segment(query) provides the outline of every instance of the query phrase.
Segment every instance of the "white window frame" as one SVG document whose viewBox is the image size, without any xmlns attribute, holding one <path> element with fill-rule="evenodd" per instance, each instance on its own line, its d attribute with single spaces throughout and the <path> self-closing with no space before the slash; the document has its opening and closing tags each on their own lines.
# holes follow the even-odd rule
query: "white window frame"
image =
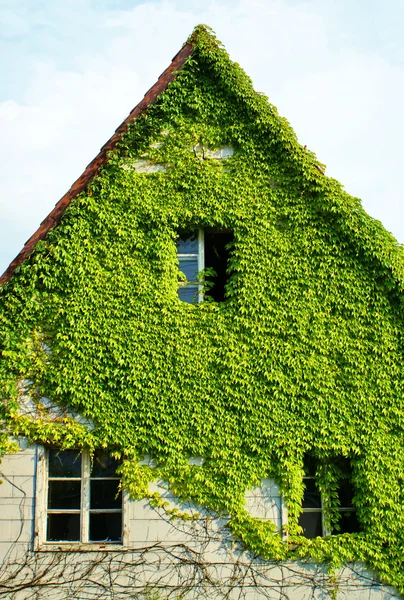
<svg viewBox="0 0 404 600">
<path fill-rule="evenodd" d="M 89 528 L 90 501 L 90 475 L 91 463 L 88 451 L 82 451 L 82 470 L 81 477 L 82 485 L 80 515 L 81 529 L 80 536 L 82 541 L 50 541 L 46 540 L 48 511 L 47 507 L 48 487 L 49 450 L 39 445 L 37 453 L 36 494 L 34 544 L 34 550 L 45 551 L 84 549 L 95 551 L 101 550 L 106 551 L 122 550 L 123 547 L 128 547 L 128 494 L 122 489 L 122 538 L 121 542 L 88 541 Z"/>
<path fill-rule="evenodd" d="M 177 260 L 184 259 L 194 259 L 197 255 L 198 267 L 198 274 L 205 268 L 205 248 L 204 229 L 198 229 L 198 249 L 197 253 L 177 253 Z M 197 289 L 197 293 L 198 295 L 197 300 L 198 304 L 204 300 L 203 286 L 203 282 L 199 282 Z"/>
<path fill-rule="evenodd" d="M 313 508 L 302 508 L 302 514 L 312 513 L 320 513 L 321 517 L 321 526 L 322 532 L 321 537 L 325 537 L 332 534 L 327 529 L 325 525 L 324 513 L 324 509 L 323 498 L 319 489 L 318 492 L 320 499 L 320 506 Z M 308 480 L 314 481 L 315 485 L 318 479 L 316 476 L 308 475 L 303 475 L 303 483 Z"/>
</svg>

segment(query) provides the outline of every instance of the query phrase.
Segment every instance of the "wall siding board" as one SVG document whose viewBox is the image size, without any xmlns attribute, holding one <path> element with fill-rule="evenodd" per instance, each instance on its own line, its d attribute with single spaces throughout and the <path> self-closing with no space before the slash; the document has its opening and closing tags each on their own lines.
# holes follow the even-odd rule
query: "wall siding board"
<svg viewBox="0 0 404 600">
<path fill-rule="evenodd" d="M 46 586 L 35 588 L 35 598 L 58 600 L 76 598 L 83 600 L 101 598 L 109 585 L 117 598 L 123 598 L 129 588 L 132 594 L 139 592 L 147 585 L 152 589 L 164 589 L 164 594 L 176 593 L 176 585 L 187 591 L 185 598 L 192 600 L 203 598 L 222 598 L 225 593 L 229 599 L 257 600 L 261 598 L 300 600 L 318 600 L 331 599 L 331 588 L 327 588 L 324 566 L 304 563 L 273 564 L 254 557 L 236 545 L 226 526 L 227 518 L 215 518 L 207 511 L 188 503 L 184 504 L 169 490 L 166 482 L 158 481 L 151 483 L 151 491 L 158 491 L 170 503 L 170 507 L 200 515 L 195 521 L 171 520 L 163 509 L 154 508 L 145 500 L 128 500 L 128 523 L 127 548 L 109 550 L 99 544 L 89 551 L 61 550 L 33 551 L 34 527 L 43 527 L 44 516 L 36 510 L 35 495 L 44 498 L 44 453 L 41 447 L 28 447 L 22 440 L 20 452 L 3 458 L 1 468 L 3 482 L 0 488 L 0 583 L 25 581 L 35 573 L 41 573 Z M 342 583 L 337 596 L 338 600 L 392 600 L 398 597 L 393 590 L 378 583 L 371 573 L 360 565 L 344 567 L 339 573 Z M 280 530 L 284 517 L 285 507 L 276 484 L 270 480 L 263 480 L 260 485 L 246 493 L 246 507 L 252 516 L 274 521 Z M 191 560 L 203 562 L 205 580 L 192 580 L 194 566 Z M 17 600 L 34 597 L 32 588 L 28 587 L 11 596 Z M 91 573 L 90 581 L 83 587 L 80 577 L 83 572 Z M 55 577 L 64 582 L 55 587 Z M 239 584 L 228 585 L 231 580 Z"/>
</svg>

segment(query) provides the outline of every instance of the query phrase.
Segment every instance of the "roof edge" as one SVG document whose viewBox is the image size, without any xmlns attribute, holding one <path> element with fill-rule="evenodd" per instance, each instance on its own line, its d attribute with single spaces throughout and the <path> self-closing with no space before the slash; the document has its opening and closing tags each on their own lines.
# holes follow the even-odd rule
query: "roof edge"
<svg viewBox="0 0 404 600">
<path fill-rule="evenodd" d="M 127 131 L 129 123 L 146 111 L 149 106 L 155 102 L 159 95 L 165 91 L 170 83 L 175 77 L 193 51 L 196 41 L 199 25 L 182 48 L 173 58 L 171 63 L 159 77 L 155 84 L 147 91 L 143 98 L 133 109 L 128 116 L 115 131 L 111 138 L 103 145 L 99 153 L 88 165 L 84 171 L 72 185 L 65 195 L 58 201 L 53 209 L 42 222 L 37 230 L 25 243 L 23 248 L 10 264 L 0 278 L 0 287 L 8 282 L 15 271 L 33 251 L 39 241 L 45 239 L 50 230 L 59 222 L 66 209 L 74 198 L 85 189 L 89 182 L 96 174 L 102 165 L 106 163 L 108 154 L 118 143 L 123 133 Z"/>
</svg>

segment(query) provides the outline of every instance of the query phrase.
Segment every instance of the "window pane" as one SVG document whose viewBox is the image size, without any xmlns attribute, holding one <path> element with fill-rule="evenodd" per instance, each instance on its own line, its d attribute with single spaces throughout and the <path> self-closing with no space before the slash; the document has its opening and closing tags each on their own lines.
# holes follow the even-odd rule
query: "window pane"
<svg viewBox="0 0 404 600">
<path fill-rule="evenodd" d="M 359 522 L 357 518 L 356 511 L 340 511 L 340 519 L 339 523 L 340 525 L 340 529 L 339 533 L 356 533 L 360 532 L 360 527 Z"/>
<path fill-rule="evenodd" d="M 230 249 L 234 243 L 234 237 L 232 232 L 220 231 L 209 229 L 205 230 L 205 267 L 208 271 L 206 275 L 206 281 L 209 285 L 209 290 L 205 293 L 216 302 L 222 302 L 225 298 L 225 290 L 228 278 L 228 273 L 230 254 Z"/>
<path fill-rule="evenodd" d="M 80 509 L 81 489 L 81 481 L 49 481 L 48 500 L 48 509 Z"/>
<path fill-rule="evenodd" d="M 319 491 L 316 486 L 316 483 L 314 479 L 304 479 L 305 488 L 303 500 L 302 505 L 303 508 L 321 508 L 321 496 Z"/>
<path fill-rule="evenodd" d="M 48 515 L 47 530 L 47 541 L 80 541 L 80 514 L 52 514 Z"/>
<path fill-rule="evenodd" d="M 91 490 L 90 509 L 104 509 L 122 508 L 122 494 L 120 490 L 118 493 L 119 485 L 119 480 L 91 480 Z"/>
<path fill-rule="evenodd" d="M 110 456 L 104 451 L 100 450 L 96 450 L 94 456 L 93 462 L 91 470 L 91 477 L 112 477 L 116 475 L 116 470 L 120 462 Z"/>
<path fill-rule="evenodd" d="M 122 513 L 99 513 L 91 514 L 90 512 L 90 541 L 103 541 L 114 542 L 112 541 L 120 542 L 122 538 Z"/>
<path fill-rule="evenodd" d="M 339 488 L 338 492 L 339 500 L 339 504 L 341 508 L 348 508 L 352 507 L 353 492 L 353 488 L 351 483 L 348 479 L 344 478 L 339 481 Z"/>
<path fill-rule="evenodd" d="M 179 257 L 179 270 L 185 274 L 187 281 L 192 282 L 198 282 L 198 261 L 197 257 L 185 258 Z"/>
<path fill-rule="evenodd" d="M 198 254 L 198 233 L 194 232 L 193 234 L 186 234 L 190 236 L 185 238 L 180 238 L 177 243 L 177 253 L 182 254 Z"/>
<path fill-rule="evenodd" d="M 184 302 L 191 303 L 195 304 L 198 303 L 198 287 L 196 286 L 180 286 L 178 289 L 178 295 L 180 300 Z"/>
<path fill-rule="evenodd" d="M 81 454 L 76 451 L 78 450 L 66 450 L 62 451 L 51 449 L 49 452 L 49 477 L 81 477 Z"/>
<path fill-rule="evenodd" d="M 312 477 L 316 477 L 317 460 L 313 457 L 307 454 L 304 457 L 304 466 L 305 476 Z"/>
<path fill-rule="evenodd" d="M 299 524 L 303 529 L 303 535 L 307 538 L 312 538 L 323 535 L 322 524 L 322 515 L 321 511 L 317 512 L 302 513 L 299 518 Z"/>
</svg>

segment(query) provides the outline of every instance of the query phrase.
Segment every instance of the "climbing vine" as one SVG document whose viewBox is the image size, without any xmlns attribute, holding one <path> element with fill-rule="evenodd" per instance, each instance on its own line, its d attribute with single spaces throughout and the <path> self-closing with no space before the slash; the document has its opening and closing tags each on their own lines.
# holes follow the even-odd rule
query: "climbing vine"
<svg viewBox="0 0 404 600">
<path fill-rule="evenodd" d="M 328 178 L 313 153 L 300 146 L 292 129 L 265 97 L 255 92 L 248 78 L 207 28 L 198 26 L 189 40 L 195 50 L 164 93 L 134 122 L 86 190 L 73 200 L 60 222 L 0 290 L 1 417 L 8 432 L 66 448 L 108 447 L 122 457 L 123 483 L 135 498 L 147 496 L 147 481 L 162 476 L 178 496 L 230 517 L 229 528 L 249 549 L 269 560 L 312 558 L 336 568 L 346 562 L 362 560 L 386 582 L 404 594 L 404 474 L 403 341 L 404 255 L 396 241 L 335 180 Z M 307 451 L 323 461 L 338 456 L 348 457 L 353 467 L 354 500 L 362 532 L 306 540 L 298 525 L 303 493 L 303 458 Z M 188 304 L 178 300 L 177 232 L 208 227 L 234 232 L 234 244 L 230 256 L 225 301 Z M 277 480 L 288 507 L 288 524 L 282 537 L 272 524 L 251 517 L 244 507 L 246 491 L 268 476 Z M 235 152 L 220 161 L 195 148 L 217 149 L 227 146 Z M 63 412 L 53 413 L 40 402 L 48 397 Z M 138 462 L 145 454 L 153 457 L 157 466 L 153 469 Z M 323 475 L 323 488 L 336 486 L 331 472 Z M 71 416 L 77 413 L 94 425 L 90 428 Z M 202 465 L 189 464 L 189 457 L 204 457 Z M 336 522 L 339 512 L 331 508 L 327 518 Z"/>
</svg>

